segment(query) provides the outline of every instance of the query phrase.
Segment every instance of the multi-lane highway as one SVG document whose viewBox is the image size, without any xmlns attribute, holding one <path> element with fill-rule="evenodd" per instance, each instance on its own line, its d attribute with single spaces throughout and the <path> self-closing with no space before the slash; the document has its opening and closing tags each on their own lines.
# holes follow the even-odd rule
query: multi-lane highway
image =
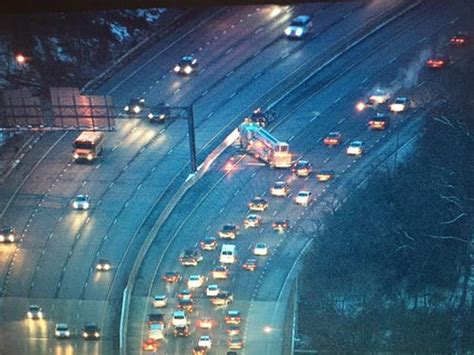
<svg viewBox="0 0 474 355">
<path fill-rule="evenodd" d="M 316 168 L 325 167 L 336 170 L 336 180 L 328 184 L 317 184 L 313 178 L 295 178 L 286 170 L 271 170 L 231 146 L 182 199 L 157 234 L 140 268 L 131 303 L 128 324 L 128 353 L 140 353 L 141 342 L 147 336 L 145 320 L 151 309 L 151 296 L 164 292 L 171 301 L 165 312 L 167 321 L 175 303 L 175 294 L 185 285 L 167 286 L 160 281 L 164 272 L 178 270 L 187 278 L 192 274 L 206 275 L 218 261 L 218 251 L 204 252 L 204 260 L 199 266 L 186 268 L 179 265 L 178 256 L 185 247 L 196 247 L 205 236 L 213 235 L 225 223 L 241 224 L 247 213 L 247 203 L 256 195 L 264 195 L 271 206 L 263 214 L 263 226 L 254 230 L 243 230 L 234 242 L 237 246 L 239 262 L 232 266 L 229 279 L 219 283 L 234 293 L 234 302 L 228 307 L 242 312 L 242 335 L 246 344 L 243 351 L 250 354 L 279 353 L 285 336 L 283 331 L 289 284 L 287 277 L 296 259 L 310 239 L 308 233 L 323 207 L 320 201 L 335 194 L 340 198 L 369 173 L 374 162 L 413 137 L 429 106 L 437 97 L 436 79 L 450 72 L 427 72 L 423 64 L 428 51 L 445 50 L 446 38 L 469 25 L 469 16 L 462 8 L 437 2 L 422 3 L 346 51 L 334 45 L 350 38 L 353 43 L 365 36 L 349 37 L 366 22 L 375 27 L 386 19 L 370 23 L 395 3 L 371 4 L 356 3 L 222 8 L 205 11 L 198 18 L 144 51 L 142 56 L 102 86 L 97 93 L 113 95 L 116 102 L 124 104 L 132 97 L 144 96 L 148 102 L 167 102 L 173 105 L 194 104 L 197 145 L 201 160 L 258 104 L 271 104 L 278 121 L 270 127 L 274 135 L 289 143 L 292 152 L 311 161 Z M 116 354 L 121 295 L 136 255 L 153 224 L 189 173 L 186 122 L 177 121 L 158 126 L 137 120 L 122 120 L 115 132 L 108 134 L 104 154 L 94 166 L 71 164 L 71 143 L 75 135 L 57 133 L 44 136 L 1 188 L 1 223 L 15 225 L 21 236 L 16 244 L 0 246 L 1 316 L 0 353 L 44 354 L 49 353 Z M 417 106 L 409 112 L 393 117 L 389 131 L 375 132 L 366 130 L 370 112 L 356 113 L 353 105 L 376 85 L 392 88 L 404 82 L 398 93 L 411 96 Z M 200 288 L 196 293 L 196 312 L 189 316 L 192 321 L 190 339 L 174 339 L 170 333 L 161 345 L 161 353 L 188 354 L 204 331 L 195 329 L 194 320 L 208 314 L 219 323 L 211 333 L 216 353 L 225 353 L 226 337 L 222 318 L 227 308 L 213 309 Z M 282 34 L 290 19 L 301 13 L 313 15 L 314 32 L 304 41 L 288 41 Z M 182 55 L 193 54 L 199 59 L 199 74 L 189 77 L 178 77 L 170 71 Z M 251 274 L 238 267 L 251 253 L 255 242 L 267 242 L 271 256 L 258 258 L 259 270 Z M 97 321 L 103 332 L 100 342 L 85 342 L 79 337 L 84 321 Z M 268 190 L 276 179 L 290 182 L 293 195 L 287 198 L 269 197 Z M 357 138 L 366 142 L 367 151 L 356 160 L 345 155 L 344 148 L 349 141 Z M 295 206 L 291 199 L 299 189 L 311 189 L 317 200 L 309 207 Z M 83 211 L 71 210 L 70 199 L 81 192 L 92 196 L 91 210 Z M 344 140 L 343 147 L 327 148 L 320 141 L 332 130 L 342 131 Z M 54 340 L 54 324 L 58 322 L 67 322 L 74 332 L 71 340 Z M 43 321 L 25 320 L 27 306 L 34 303 L 40 305 L 46 314 Z M 277 218 L 289 218 L 292 228 L 288 233 L 280 234 L 271 231 L 271 221 Z M 101 257 L 110 260 L 113 270 L 97 274 L 95 264 Z M 307 75 L 307 81 L 286 86 L 289 95 L 282 89 L 296 71 Z M 453 51 L 454 65 L 464 65 L 463 51 Z M 336 59 L 326 64 L 320 59 L 330 55 Z M 263 331 L 266 324 L 274 330 L 266 335 Z M 232 170 L 223 169 L 232 158 Z"/>
</svg>

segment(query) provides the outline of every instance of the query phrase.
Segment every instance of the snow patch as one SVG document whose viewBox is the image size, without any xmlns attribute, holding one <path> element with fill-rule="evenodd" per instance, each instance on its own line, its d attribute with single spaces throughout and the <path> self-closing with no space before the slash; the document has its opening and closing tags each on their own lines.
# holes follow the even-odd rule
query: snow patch
<svg viewBox="0 0 474 355">
<path fill-rule="evenodd" d="M 53 55 L 59 60 L 66 63 L 69 62 L 73 62 L 73 58 L 65 52 L 63 47 L 60 46 L 60 41 L 58 38 L 54 37 L 50 37 L 49 40 L 51 47 L 53 50 Z"/>
<path fill-rule="evenodd" d="M 116 36 L 117 39 L 121 42 L 125 41 L 126 39 L 130 37 L 130 36 L 126 27 L 114 22 L 109 25 L 112 33 Z"/>
</svg>

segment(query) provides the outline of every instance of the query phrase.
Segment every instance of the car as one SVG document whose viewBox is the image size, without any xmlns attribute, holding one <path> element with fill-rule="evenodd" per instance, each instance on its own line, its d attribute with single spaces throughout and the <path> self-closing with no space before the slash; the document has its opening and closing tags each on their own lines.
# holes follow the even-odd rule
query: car
<svg viewBox="0 0 474 355">
<path fill-rule="evenodd" d="M 262 218 L 260 215 L 256 214 L 249 214 L 244 221 L 244 226 L 247 228 L 258 228 L 262 223 Z"/>
<path fill-rule="evenodd" d="M 128 104 L 124 106 L 124 112 L 130 114 L 140 114 L 145 108 L 146 107 L 144 98 L 131 98 Z"/>
<path fill-rule="evenodd" d="M 376 115 L 371 118 L 368 122 L 368 125 L 370 129 L 375 130 L 385 130 L 389 125 L 390 121 L 389 117 L 385 114 L 377 113 Z"/>
<path fill-rule="evenodd" d="M 268 207 L 269 206 L 267 201 L 261 197 L 256 196 L 253 200 L 248 203 L 248 208 L 252 211 L 257 211 L 261 212 L 265 211 Z"/>
<path fill-rule="evenodd" d="M 397 97 L 389 106 L 389 110 L 394 113 L 404 112 L 405 111 L 410 107 L 411 103 L 410 99 L 407 97 Z"/>
<path fill-rule="evenodd" d="M 216 250 L 216 249 L 218 246 L 218 242 L 216 238 L 211 236 L 207 237 L 204 238 L 204 239 L 200 241 L 200 246 L 202 250 L 207 251 L 211 251 Z"/>
<path fill-rule="evenodd" d="M 228 310 L 225 315 L 224 320 L 225 324 L 232 324 L 237 325 L 241 323 L 241 316 L 239 311 L 237 310 Z"/>
<path fill-rule="evenodd" d="M 261 108 L 256 108 L 249 117 L 244 120 L 245 122 L 250 123 L 255 123 L 262 127 L 266 127 L 269 123 L 273 121 L 274 119 L 273 113 L 269 112 L 270 111 L 265 111 Z"/>
<path fill-rule="evenodd" d="M 324 169 L 320 169 L 322 170 L 317 171 L 316 176 L 316 180 L 319 182 L 326 182 L 331 180 L 335 177 L 335 173 L 334 170 Z"/>
<path fill-rule="evenodd" d="M 332 132 L 331 132 L 325 137 L 323 141 L 325 145 L 330 146 L 335 146 L 341 144 L 342 140 L 342 136 L 340 132 L 334 131 Z"/>
<path fill-rule="evenodd" d="M 295 204 L 304 206 L 308 206 L 311 203 L 312 199 L 312 194 L 310 191 L 304 190 L 300 190 L 302 191 L 299 191 L 294 200 Z"/>
<path fill-rule="evenodd" d="M 178 301 L 177 308 L 177 309 L 185 311 L 189 313 L 191 313 L 194 311 L 194 307 L 195 305 L 194 300 L 190 299 L 181 299 Z"/>
<path fill-rule="evenodd" d="M 155 352 L 157 351 L 159 346 L 159 342 L 157 340 L 153 339 L 147 339 L 143 341 L 142 346 L 142 350 L 144 351 Z"/>
<path fill-rule="evenodd" d="M 104 259 L 99 259 L 96 265 L 96 271 L 109 271 L 111 268 L 111 264 L 108 260 Z"/>
<path fill-rule="evenodd" d="M 160 103 L 151 107 L 147 116 L 149 122 L 163 123 L 170 118 L 171 109 L 169 105 L 164 103 Z"/>
<path fill-rule="evenodd" d="M 149 324 L 148 329 L 148 337 L 149 339 L 160 340 L 164 339 L 164 329 L 165 327 L 164 322 L 162 323 L 155 323 Z"/>
<path fill-rule="evenodd" d="M 433 69 L 440 69 L 444 68 L 449 64 L 450 60 L 448 56 L 444 54 L 437 53 L 432 56 L 427 60 L 426 65 L 427 63 L 428 68 Z"/>
<path fill-rule="evenodd" d="M 292 171 L 296 176 L 301 177 L 306 177 L 310 175 L 312 171 L 312 164 L 308 161 L 304 160 L 300 160 L 294 164 L 292 168 Z"/>
<path fill-rule="evenodd" d="M 201 253 L 197 250 L 189 249 L 185 249 L 180 255 L 180 261 L 181 265 L 186 266 L 197 266 L 203 259 L 203 257 Z"/>
<path fill-rule="evenodd" d="M 247 259 L 242 265 L 242 269 L 249 271 L 256 271 L 257 269 L 257 260 L 255 259 Z"/>
<path fill-rule="evenodd" d="M 228 336 L 232 336 L 239 335 L 241 332 L 240 326 L 238 325 L 230 325 L 226 330 L 226 332 Z"/>
<path fill-rule="evenodd" d="M 200 329 L 212 329 L 213 325 L 213 321 L 211 318 L 207 317 L 201 317 L 200 321 L 199 319 L 197 323 L 197 324 Z"/>
<path fill-rule="evenodd" d="M 166 295 L 155 295 L 153 299 L 153 307 L 158 308 L 163 308 L 167 306 L 167 302 L 168 300 Z"/>
<path fill-rule="evenodd" d="M 184 299 L 192 299 L 193 297 L 192 292 L 189 290 L 185 289 L 178 292 L 177 297 L 179 300 Z"/>
<path fill-rule="evenodd" d="M 193 289 L 201 287 L 204 283 L 206 279 L 205 278 L 203 275 L 195 274 L 189 276 L 187 283 L 189 289 Z"/>
<path fill-rule="evenodd" d="M 229 291 L 220 291 L 217 295 L 216 297 L 211 298 L 211 303 L 215 306 L 227 305 L 233 302 L 233 294 Z"/>
<path fill-rule="evenodd" d="M 243 347 L 243 341 L 241 337 L 239 336 L 233 336 L 228 339 L 228 348 L 234 350 L 242 349 Z"/>
<path fill-rule="evenodd" d="M 346 154 L 348 155 L 352 155 L 359 156 L 363 154 L 364 148 L 364 144 L 363 142 L 359 140 L 357 140 L 350 142 L 350 143 L 346 150 Z"/>
<path fill-rule="evenodd" d="M 381 88 L 376 88 L 369 96 L 365 102 L 359 101 L 356 106 L 357 111 L 362 111 L 369 107 L 373 108 L 388 101 L 390 98 L 390 93 L 387 91 Z"/>
<path fill-rule="evenodd" d="M 277 220 L 272 223 L 272 229 L 275 231 L 280 232 L 284 232 L 289 229 L 289 220 L 285 219 L 283 220 Z"/>
<path fill-rule="evenodd" d="M 59 339 L 61 339 L 70 338 L 71 334 L 68 324 L 64 323 L 56 323 L 55 328 L 55 337 Z"/>
<path fill-rule="evenodd" d="M 209 297 L 214 297 L 218 295 L 220 291 L 220 287 L 216 284 L 211 284 L 207 286 L 206 291 L 206 296 Z"/>
<path fill-rule="evenodd" d="M 229 276 L 229 270 L 226 266 L 222 265 L 218 266 L 216 266 L 212 271 L 212 277 L 215 279 L 227 279 Z"/>
<path fill-rule="evenodd" d="M 44 315 L 42 311 L 42 308 L 37 305 L 30 305 L 28 308 L 27 314 L 27 318 L 30 319 L 35 320 L 39 320 L 44 318 Z"/>
<path fill-rule="evenodd" d="M 290 190 L 289 186 L 286 182 L 280 181 L 276 181 L 270 191 L 272 196 L 281 197 L 285 197 L 289 194 Z"/>
<path fill-rule="evenodd" d="M 186 75 L 190 75 L 191 74 L 195 71 L 197 70 L 198 63 L 196 58 L 195 58 L 191 55 L 187 55 L 189 56 L 183 56 L 180 60 L 178 64 L 174 67 L 174 72 L 178 74 Z"/>
<path fill-rule="evenodd" d="M 212 338 L 208 335 L 201 335 L 198 341 L 198 346 L 204 347 L 208 349 L 210 349 L 212 346 Z"/>
<path fill-rule="evenodd" d="M 11 242 L 9 243 L 14 243 L 16 239 L 16 229 L 10 226 L 5 226 L 0 229 L 0 242 L 2 243 Z"/>
<path fill-rule="evenodd" d="M 189 336 L 189 327 L 187 326 L 180 326 L 174 328 L 173 333 L 175 337 L 185 337 Z"/>
<path fill-rule="evenodd" d="M 226 355 L 237 355 L 239 354 L 235 351 L 227 351 Z"/>
<path fill-rule="evenodd" d="M 470 35 L 465 32 L 458 32 L 457 34 L 453 35 L 450 39 L 450 43 L 452 46 L 459 47 L 463 47 L 470 44 Z"/>
<path fill-rule="evenodd" d="M 205 347 L 197 346 L 193 348 L 192 354 L 195 355 L 206 355 L 207 353 L 207 348 Z"/>
<path fill-rule="evenodd" d="M 178 311 L 174 311 L 172 317 L 172 325 L 175 327 L 184 326 L 182 327 L 187 326 L 187 318 L 185 312 L 181 310 L 176 310 Z"/>
<path fill-rule="evenodd" d="M 219 237 L 225 239 L 235 239 L 239 233 L 239 228 L 237 225 L 233 224 L 227 224 L 222 227 L 222 228 L 218 233 Z"/>
<path fill-rule="evenodd" d="M 164 326 L 164 315 L 160 313 L 152 313 L 148 315 L 148 319 L 147 323 L 148 325 L 159 324 L 163 326 Z"/>
<path fill-rule="evenodd" d="M 312 28 L 312 24 L 311 17 L 307 15 L 300 15 L 293 19 L 289 26 L 284 31 L 287 38 L 292 39 L 300 39 L 304 37 Z"/>
<path fill-rule="evenodd" d="M 80 210 L 87 210 L 90 206 L 90 199 L 89 195 L 85 195 L 81 194 L 79 195 L 78 195 L 73 199 L 72 204 L 73 209 Z"/>
<path fill-rule="evenodd" d="M 268 248 L 267 244 L 262 242 L 257 242 L 259 243 L 256 243 L 253 250 L 253 254 L 257 256 L 264 256 L 268 255 Z"/>
<path fill-rule="evenodd" d="M 97 325 L 96 323 L 90 322 L 86 322 L 82 330 L 82 335 L 85 340 L 97 340 L 99 339 L 101 334 L 100 329 Z"/>
<path fill-rule="evenodd" d="M 170 283 L 172 284 L 177 283 L 181 280 L 181 276 L 179 272 L 175 271 L 171 271 L 173 272 L 166 272 L 163 276 L 162 278 L 165 282 Z"/>
</svg>

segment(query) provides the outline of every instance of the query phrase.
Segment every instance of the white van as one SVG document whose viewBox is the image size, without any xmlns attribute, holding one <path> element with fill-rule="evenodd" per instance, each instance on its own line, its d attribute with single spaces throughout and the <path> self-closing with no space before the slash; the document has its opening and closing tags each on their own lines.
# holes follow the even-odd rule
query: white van
<svg viewBox="0 0 474 355">
<path fill-rule="evenodd" d="M 236 259 L 236 246 L 233 244 L 223 244 L 221 250 L 219 261 L 222 263 L 234 263 Z"/>
</svg>

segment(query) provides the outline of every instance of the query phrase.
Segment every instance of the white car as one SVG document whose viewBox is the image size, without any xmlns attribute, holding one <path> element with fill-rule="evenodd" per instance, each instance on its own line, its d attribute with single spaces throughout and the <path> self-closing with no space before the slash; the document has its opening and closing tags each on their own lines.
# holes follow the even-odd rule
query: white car
<svg viewBox="0 0 474 355">
<path fill-rule="evenodd" d="M 268 255 L 268 248 L 266 243 L 256 243 L 256 244 L 253 251 L 254 255 L 259 256 L 264 256 Z"/>
<path fill-rule="evenodd" d="M 286 197 L 289 193 L 289 185 L 285 182 L 281 181 L 277 181 L 273 186 L 270 191 L 272 196 L 281 197 Z"/>
<path fill-rule="evenodd" d="M 309 32 L 312 27 L 312 22 L 310 16 L 304 15 L 300 15 L 293 19 L 289 26 L 285 30 L 285 34 L 288 38 L 293 39 L 298 39 L 302 38 Z"/>
<path fill-rule="evenodd" d="M 206 296 L 209 297 L 215 297 L 219 294 L 220 290 L 220 287 L 216 284 L 211 284 L 207 286 L 206 291 Z"/>
<path fill-rule="evenodd" d="M 301 192 L 300 190 L 294 200 L 296 204 L 304 206 L 308 206 L 311 203 L 312 199 L 312 194 L 310 191 L 302 190 Z"/>
<path fill-rule="evenodd" d="M 190 275 L 189 279 L 188 280 L 188 288 L 191 289 L 197 288 L 201 287 L 204 283 L 205 281 L 205 277 L 201 275 Z"/>
<path fill-rule="evenodd" d="M 36 305 L 30 305 L 28 309 L 27 316 L 28 319 L 37 320 L 43 319 L 44 317 L 41 307 L 40 307 Z"/>
<path fill-rule="evenodd" d="M 186 315 L 184 311 L 175 311 L 174 313 L 173 311 L 172 321 L 172 325 L 175 327 L 182 327 L 187 326 L 187 319 Z"/>
<path fill-rule="evenodd" d="M 357 141 L 352 141 L 349 145 L 346 150 L 347 155 L 353 155 L 358 156 L 362 155 L 364 148 L 364 143 L 361 141 L 355 140 Z"/>
<path fill-rule="evenodd" d="M 65 323 L 57 323 L 55 326 L 55 337 L 58 338 L 69 338 L 71 334 L 68 325 Z"/>
<path fill-rule="evenodd" d="M 16 238 L 16 232 L 15 228 L 9 226 L 5 226 L 5 227 L 0 228 L 0 242 L 3 243 L 7 242 L 14 243 Z"/>
<path fill-rule="evenodd" d="M 406 111 L 410 106 L 410 99 L 406 97 L 397 97 L 394 101 L 394 102 L 390 104 L 389 108 L 391 112 L 397 113 Z"/>
<path fill-rule="evenodd" d="M 262 218 L 260 215 L 254 214 L 249 214 L 244 221 L 244 226 L 247 228 L 256 228 L 260 226 L 262 222 Z"/>
<path fill-rule="evenodd" d="M 84 195 L 80 194 L 82 195 L 77 195 L 73 201 L 72 202 L 72 207 L 77 210 L 87 210 L 90 206 L 90 198 L 88 195 Z"/>
<path fill-rule="evenodd" d="M 167 306 L 167 296 L 165 295 L 155 295 L 153 299 L 153 307 L 158 308 L 162 308 Z"/>
<path fill-rule="evenodd" d="M 206 349 L 210 349 L 212 346 L 212 340 L 210 336 L 208 335 L 201 335 L 198 341 L 198 346 L 208 348 Z"/>
</svg>

